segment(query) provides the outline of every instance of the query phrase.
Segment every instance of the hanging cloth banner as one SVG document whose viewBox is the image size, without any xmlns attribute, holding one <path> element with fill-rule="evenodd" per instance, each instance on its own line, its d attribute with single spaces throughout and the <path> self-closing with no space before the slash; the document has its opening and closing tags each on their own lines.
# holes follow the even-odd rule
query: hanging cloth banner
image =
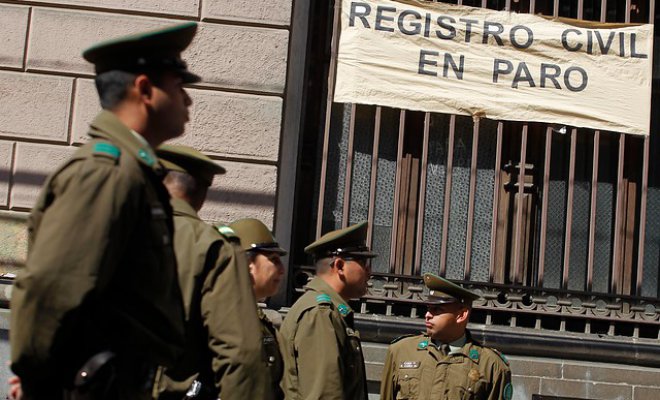
<svg viewBox="0 0 660 400">
<path fill-rule="evenodd" d="M 468 115 L 499 120 L 534 121 L 643 135 L 649 135 L 651 104 L 653 25 L 609 24 L 537 16 L 455 5 L 407 0 L 342 0 L 341 24 L 334 102 L 380 105 L 411 110 Z"/>
</svg>

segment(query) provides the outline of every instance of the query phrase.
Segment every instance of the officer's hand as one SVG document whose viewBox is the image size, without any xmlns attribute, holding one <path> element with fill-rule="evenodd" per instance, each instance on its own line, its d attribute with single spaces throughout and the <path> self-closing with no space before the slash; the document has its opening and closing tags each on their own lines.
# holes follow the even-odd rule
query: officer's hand
<svg viewBox="0 0 660 400">
<path fill-rule="evenodd" d="M 12 400 L 21 400 L 23 396 L 20 377 L 16 376 L 12 376 L 14 377 L 9 378 L 8 383 L 10 387 L 8 392 L 7 399 Z"/>
</svg>

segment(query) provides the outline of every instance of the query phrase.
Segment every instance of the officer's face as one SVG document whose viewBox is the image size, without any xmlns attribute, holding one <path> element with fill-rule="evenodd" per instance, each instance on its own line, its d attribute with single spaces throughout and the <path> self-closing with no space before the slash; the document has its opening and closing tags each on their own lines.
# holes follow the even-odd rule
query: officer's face
<svg viewBox="0 0 660 400">
<path fill-rule="evenodd" d="M 256 298 L 261 299 L 272 296 L 277 293 L 284 274 L 284 267 L 278 253 L 268 252 L 258 252 L 250 263 L 250 271 L 253 278 L 253 286 Z"/>
<path fill-rule="evenodd" d="M 425 318 L 426 331 L 429 336 L 444 343 L 448 343 L 461 337 L 465 330 L 464 320 L 469 314 L 469 309 L 461 303 L 452 303 L 436 305 L 429 305 Z"/>
<path fill-rule="evenodd" d="M 177 74 L 170 72 L 164 72 L 156 87 L 154 85 L 154 99 L 150 121 L 153 125 L 155 129 L 161 136 L 162 142 L 179 136 L 183 134 L 185 125 L 189 118 L 189 114 L 188 109 L 192 103 L 191 99 L 185 91 L 181 77 Z"/>
<path fill-rule="evenodd" d="M 368 283 L 371 273 L 371 259 L 359 258 L 343 258 L 344 265 L 343 268 L 344 281 L 347 289 L 350 294 L 350 298 L 358 298 L 363 296 L 367 293 Z"/>
</svg>

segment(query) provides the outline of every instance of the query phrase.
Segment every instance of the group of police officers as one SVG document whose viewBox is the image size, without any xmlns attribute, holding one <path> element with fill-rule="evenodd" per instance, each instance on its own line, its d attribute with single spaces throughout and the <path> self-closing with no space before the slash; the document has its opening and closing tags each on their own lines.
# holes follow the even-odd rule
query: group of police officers
<svg viewBox="0 0 660 400">
<path fill-rule="evenodd" d="M 366 244 L 367 222 L 326 234 L 304 249 L 315 260 L 316 275 L 286 316 L 279 330 L 257 302 L 276 294 L 285 273 L 280 257 L 287 254 L 261 220 L 243 219 L 226 226 L 210 226 L 198 216 L 214 177 L 226 170 L 192 147 L 162 144 L 183 134 L 192 102 L 183 86 L 200 81 L 181 58 L 181 52 L 191 43 L 198 27 L 194 22 L 103 42 L 84 51 L 83 57 L 95 66 L 97 88 L 103 110 L 90 124 L 89 140 L 48 178 L 29 218 L 29 248 L 26 266 L 15 282 L 11 303 L 11 368 L 17 376 L 10 394 L 13 398 L 58 400 L 99 399 L 367 399 L 365 367 L 359 334 L 354 327 L 354 313 L 347 301 L 366 295 L 374 254 Z M 425 334 L 401 338 L 389 347 L 381 384 L 381 399 L 509 399 L 513 395 L 507 358 L 473 341 L 466 328 L 475 294 L 438 276 L 426 274 L 423 279 L 429 290 Z"/>
</svg>

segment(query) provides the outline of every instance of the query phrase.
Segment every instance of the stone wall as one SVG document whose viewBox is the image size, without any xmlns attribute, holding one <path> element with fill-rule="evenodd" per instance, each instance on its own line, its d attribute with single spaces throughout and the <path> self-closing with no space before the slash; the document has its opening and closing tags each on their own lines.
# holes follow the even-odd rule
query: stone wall
<svg viewBox="0 0 660 400">
<path fill-rule="evenodd" d="M 54 0 L 8 1 L 0 0 L 0 25 L 3 29 L 0 41 L 0 196 L 0 273 L 12 272 L 25 261 L 25 240 L 23 223 L 47 174 L 70 155 L 74 149 L 86 140 L 87 124 L 100 109 L 93 84 L 93 68 L 80 57 L 82 49 L 100 40 L 185 21 L 199 21 L 199 34 L 184 55 L 192 69 L 205 79 L 188 90 L 192 98 L 191 119 L 184 136 L 176 141 L 199 148 L 226 167 L 227 174 L 217 179 L 201 214 L 208 221 L 227 222 L 246 216 L 260 218 L 269 224 L 273 223 L 291 20 L 293 0 Z"/>
</svg>

